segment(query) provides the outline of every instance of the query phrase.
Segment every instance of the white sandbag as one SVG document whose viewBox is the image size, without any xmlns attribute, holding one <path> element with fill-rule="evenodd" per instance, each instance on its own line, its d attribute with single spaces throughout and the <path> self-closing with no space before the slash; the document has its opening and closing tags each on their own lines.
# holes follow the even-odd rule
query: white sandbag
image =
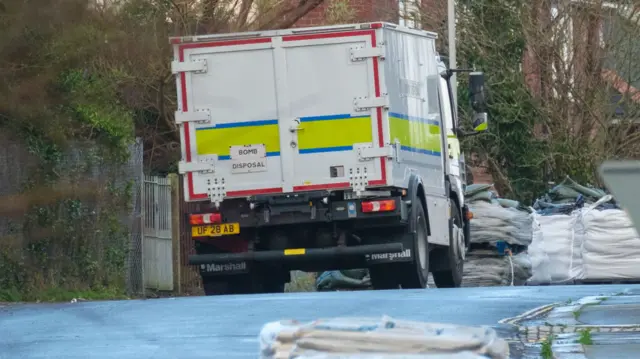
<svg viewBox="0 0 640 359">
<path fill-rule="evenodd" d="M 608 209 L 602 210 L 589 208 L 582 210 L 582 220 L 584 235 L 583 257 L 585 272 L 585 279 L 640 279 L 640 238 L 633 224 L 625 211 L 618 209 Z"/>
<path fill-rule="evenodd" d="M 531 219 L 529 214 L 514 208 L 505 208 L 497 203 L 482 201 L 477 201 L 469 204 L 469 209 L 474 214 L 470 224 L 471 240 L 472 243 L 488 243 L 493 245 L 497 242 L 502 241 L 511 244 L 526 246 L 530 244 L 531 240 Z"/>
<path fill-rule="evenodd" d="M 505 359 L 509 357 L 509 348 L 507 342 L 498 337 L 493 329 L 486 327 L 469 327 L 456 325 L 397 320 L 384 316 L 380 318 L 345 318 L 323 319 L 304 324 L 294 321 L 283 321 L 268 323 L 263 327 L 259 336 L 261 359 L 313 358 L 318 359 L 348 358 L 355 359 L 371 359 L 381 357 L 421 359 Z"/>
<path fill-rule="evenodd" d="M 544 239 L 544 249 L 549 259 L 548 269 L 551 282 L 566 282 L 577 279 L 584 279 L 584 274 L 583 261 L 581 252 L 583 241 L 582 231 L 577 228 L 580 224 L 579 218 L 581 213 L 575 212 L 569 215 L 562 214 L 546 215 L 536 215 L 535 219 L 540 224 L 540 228 Z"/>
<path fill-rule="evenodd" d="M 526 282 L 530 284 L 546 284 L 551 282 L 551 278 L 549 270 L 549 257 L 546 252 L 544 237 L 540 224 L 537 219 L 537 215 L 535 214 L 531 214 L 532 220 L 532 242 L 527 249 L 531 263 L 532 269 L 532 275 Z"/>
</svg>

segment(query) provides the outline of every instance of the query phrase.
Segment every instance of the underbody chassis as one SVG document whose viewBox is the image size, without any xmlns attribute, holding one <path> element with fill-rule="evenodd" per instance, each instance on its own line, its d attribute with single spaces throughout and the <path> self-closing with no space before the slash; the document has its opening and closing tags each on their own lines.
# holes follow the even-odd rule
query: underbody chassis
<svg viewBox="0 0 640 359">
<path fill-rule="evenodd" d="M 213 206 L 207 211 L 189 214 L 196 254 L 189 256 L 189 263 L 198 267 L 207 294 L 280 292 L 290 280 L 290 271 L 297 270 L 312 272 L 360 268 L 369 268 L 373 285 L 377 289 L 398 288 L 425 288 L 430 270 L 439 286 L 451 287 L 460 286 L 463 255 L 457 248 L 465 246 L 446 246 L 430 244 L 428 240 L 430 231 L 429 218 L 424 200 L 402 189 L 385 189 L 369 192 L 355 199 L 349 192 L 335 191 L 319 191 L 300 194 L 259 196 L 248 198 L 224 200 L 218 209 Z M 458 238 L 453 229 L 463 228 L 462 213 L 454 206 L 453 212 L 459 213 L 450 220 L 450 238 Z"/>
<path fill-rule="evenodd" d="M 399 194 L 379 200 L 375 198 L 365 199 L 335 199 L 336 195 L 325 191 L 318 191 L 302 194 L 277 196 L 257 196 L 248 201 L 244 199 L 224 201 L 220 209 L 219 224 L 192 224 L 192 234 L 198 235 L 197 231 L 203 227 L 216 226 L 232 223 L 240 228 L 240 233 L 224 236 L 224 227 L 217 236 L 196 237 L 198 254 L 189 257 L 189 264 L 199 266 L 202 275 L 224 275 L 250 272 L 252 267 L 275 263 L 284 270 L 317 270 L 361 268 L 377 263 L 411 261 L 411 245 L 414 241 L 414 234 L 403 230 L 407 223 L 410 203 Z M 367 204 L 372 203 L 371 207 L 381 202 L 388 207 L 368 210 Z M 206 213 L 193 213 L 192 215 L 206 215 Z M 386 232 L 390 237 L 381 237 Z"/>
</svg>

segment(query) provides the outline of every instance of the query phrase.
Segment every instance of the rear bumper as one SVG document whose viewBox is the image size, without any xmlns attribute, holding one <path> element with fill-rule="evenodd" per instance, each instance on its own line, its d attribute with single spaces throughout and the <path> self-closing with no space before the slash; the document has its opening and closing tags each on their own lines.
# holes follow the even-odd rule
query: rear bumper
<svg viewBox="0 0 640 359">
<path fill-rule="evenodd" d="M 239 253 L 199 254 L 189 256 L 189 265 L 226 264 L 232 262 L 266 262 L 301 259 L 307 260 L 312 259 L 331 259 L 348 257 L 353 256 L 362 256 L 374 254 L 394 253 L 403 252 L 405 246 L 401 242 L 391 243 L 367 245 L 344 247 L 313 248 L 305 249 L 272 250 L 268 251 L 259 251 Z"/>
<path fill-rule="evenodd" d="M 350 228 L 366 228 L 395 226 L 407 222 L 409 209 L 407 202 L 399 196 L 384 197 L 380 199 L 392 199 L 396 201 L 396 210 L 387 212 L 363 213 L 361 206 L 364 199 L 340 200 L 330 200 L 328 204 L 323 203 L 323 197 L 328 195 L 323 192 L 298 193 L 293 197 L 281 195 L 255 197 L 251 201 L 255 208 L 250 208 L 249 203 L 246 199 L 225 200 L 221 205 L 222 223 L 238 223 L 242 229 L 259 228 L 295 224 L 304 224 L 340 222 L 347 223 Z M 198 212 L 184 213 L 188 224 L 188 216 L 192 214 L 207 213 L 213 211 L 208 208 Z"/>
</svg>

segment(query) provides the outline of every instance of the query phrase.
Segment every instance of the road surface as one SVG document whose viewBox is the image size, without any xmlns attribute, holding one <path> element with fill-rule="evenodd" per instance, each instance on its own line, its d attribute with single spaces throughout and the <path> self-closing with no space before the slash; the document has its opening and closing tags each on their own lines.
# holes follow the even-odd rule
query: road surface
<svg viewBox="0 0 640 359">
<path fill-rule="evenodd" d="M 584 296 L 617 294 L 625 291 L 640 294 L 640 285 L 612 285 L 608 286 L 567 286 L 437 289 L 396 291 L 370 291 L 315 293 L 290 293 L 275 295 L 170 298 L 166 299 L 17 305 L 0 308 L 0 359 L 15 359 L 57 358 L 72 359 L 128 359 L 221 358 L 256 359 L 258 351 L 257 335 L 265 322 L 283 319 L 311 320 L 319 317 L 342 316 L 378 316 L 385 314 L 398 318 L 469 325 L 495 325 L 500 320 L 552 302 L 574 300 Z"/>
</svg>

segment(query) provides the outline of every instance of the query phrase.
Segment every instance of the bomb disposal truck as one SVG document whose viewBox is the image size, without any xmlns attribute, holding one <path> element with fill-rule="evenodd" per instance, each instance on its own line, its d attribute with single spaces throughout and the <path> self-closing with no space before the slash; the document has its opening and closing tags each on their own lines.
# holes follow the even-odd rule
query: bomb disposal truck
<svg viewBox="0 0 640 359">
<path fill-rule="evenodd" d="M 206 295 L 281 292 L 292 270 L 317 271 L 369 267 L 373 288 L 425 288 L 430 271 L 438 287 L 460 287 L 465 252 L 469 242 L 469 214 L 464 197 L 463 163 L 458 138 L 487 130 L 487 120 L 483 92 L 483 73 L 473 72 L 469 74 L 474 130 L 464 134 L 458 122 L 449 80 L 454 70 L 448 70 L 436 51 L 436 34 L 385 23 L 364 24 L 171 38 L 175 54 L 171 69 L 176 76 L 178 108 L 174 116 L 180 130 L 182 157 L 178 168 L 184 180 L 184 198 L 198 209 L 186 214 L 196 252 L 188 261 L 200 270 Z"/>
</svg>

